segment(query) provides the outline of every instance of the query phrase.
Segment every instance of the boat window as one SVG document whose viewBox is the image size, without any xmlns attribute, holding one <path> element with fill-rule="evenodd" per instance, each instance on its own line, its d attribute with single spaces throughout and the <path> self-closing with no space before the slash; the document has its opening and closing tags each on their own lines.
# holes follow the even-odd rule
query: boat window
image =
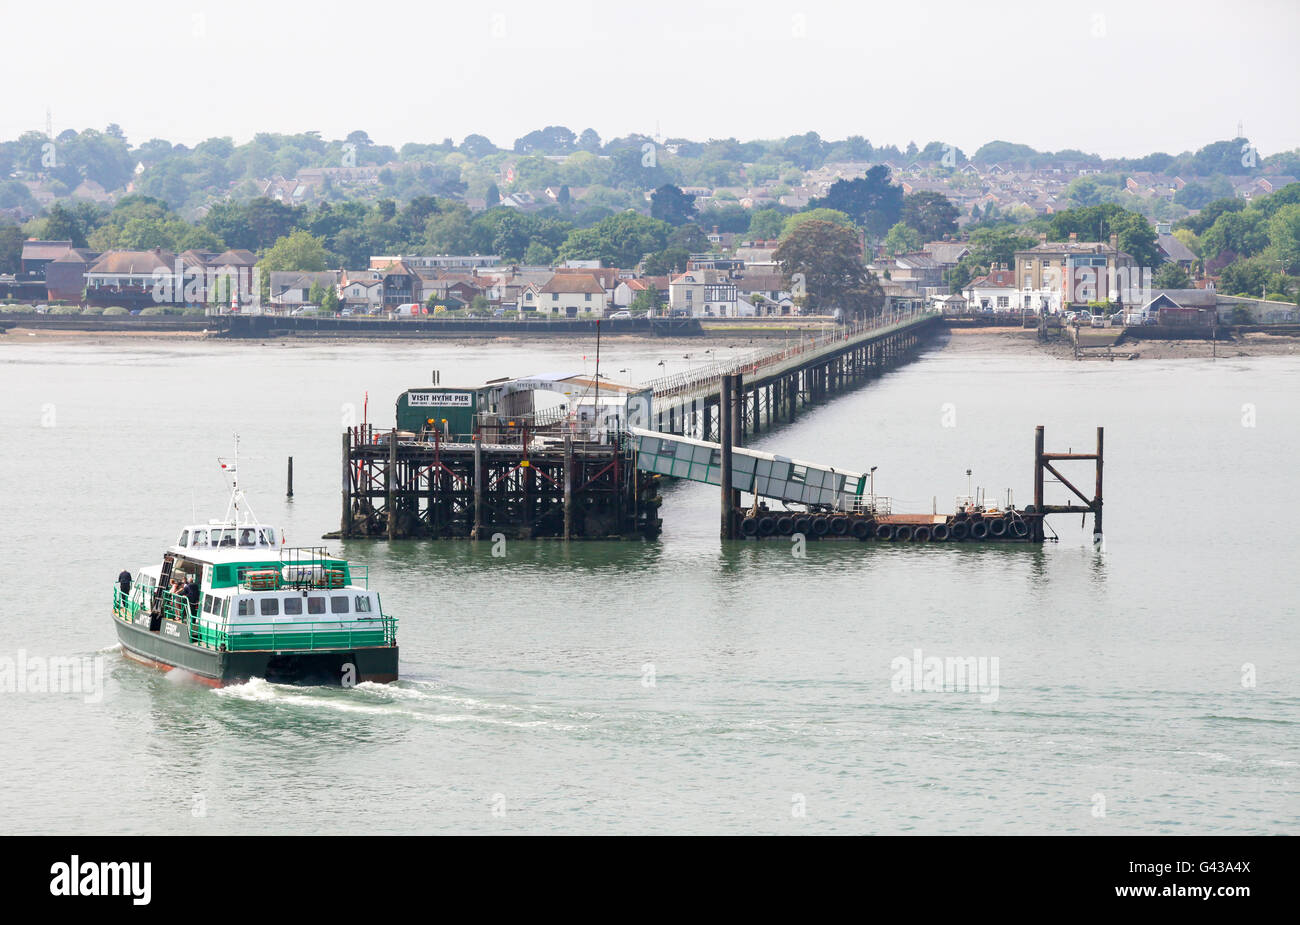
<svg viewBox="0 0 1300 925">
<path fill-rule="evenodd" d="M 215 612 L 216 606 L 216 599 L 210 594 L 204 596 L 204 602 L 203 611 L 210 614 Z"/>
<path fill-rule="evenodd" d="M 308 598 L 308 614 L 324 614 L 326 611 L 326 601 L 324 597 L 316 595 Z"/>
<path fill-rule="evenodd" d="M 246 528 L 240 531 L 239 542 L 240 547 L 251 547 L 255 545 L 255 539 L 256 531 L 250 528 Z"/>
<path fill-rule="evenodd" d="M 264 616 L 275 616 L 279 615 L 279 600 L 276 598 L 263 598 L 260 602 L 260 613 Z"/>
<path fill-rule="evenodd" d="M 208 543 L 208 535 L 206 530 L 195 530 L 192 536 L 190 546 L 206 546 Z"/>
<path fill-rule="evenodd" d="M 331 596 L 330 601 L 330 605 L 331 613 L 338 614 L 349 613 L 347 596 Z"/>
<path fill-rule="evenodd" d="M 187 546 L 189 533 L 189 530 L 183 530 L 178 540 L 176 545 L 182 547 Z"/>
<path fill-rule="evenodd" d="M 300 615 L 302 612 L 302 597 L 286 597 L 283 602 L 284 606 L 283 611 L 285 615 Z"/>
<path fill-rule="evenodd" d="M 275 545 L 275 541 L 274 530 L 271 528 L 264 528 L 259 531 L 259 542 L 264 545 L 273 546 Z"/>
<path fill-rule="evenodd" d="M 238 605 L 238 616 L 249 616 L 254 615 L 255 611 L 254 606 L 254 599 L 250 598 L 244 598 L 239 600 Z"/>
<path fill-rule="evenodd" d="M 370 601 L 369 597 L 365 595 L 357 595 L 355 598 L 355 612 L 362 613 L 367 613 L 371 612 Z"/>
<path fill-rule="evenodd" d="M 234 530 L 225 530 L 221 531 L 215 530 L 212 533 L 213 545 L 218 545 L 221 547 L 232 547 L 236 545 L 236 538 Z M 220 538 L 218 544 L 218 537 Z"/>
<path fill-rule="evenodd" d="M 222 604 L 221 615 L 223 619 L 228 617 L 229 613 L 230 605 L 230 599 L 226 598 Z"/>
</svg>

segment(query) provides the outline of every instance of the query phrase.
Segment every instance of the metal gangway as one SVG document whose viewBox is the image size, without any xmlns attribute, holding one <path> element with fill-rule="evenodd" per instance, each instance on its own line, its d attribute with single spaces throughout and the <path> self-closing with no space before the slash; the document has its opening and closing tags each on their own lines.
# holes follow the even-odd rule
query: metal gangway
<svg viewBox="0 0 1300 925">
<path fill-rule="evenodd" d="M 759 497 L 846 512 L 861 512 L 873 508 L 872 500 L 864 496 L 869 480 L 868 474 L 772 454 L 735 445 L 732 450 L 732 489 Z M 639 469 L 661 475 L 721 486 L 721 444 L 634 427 L 628 430 Z"/>
</svg>

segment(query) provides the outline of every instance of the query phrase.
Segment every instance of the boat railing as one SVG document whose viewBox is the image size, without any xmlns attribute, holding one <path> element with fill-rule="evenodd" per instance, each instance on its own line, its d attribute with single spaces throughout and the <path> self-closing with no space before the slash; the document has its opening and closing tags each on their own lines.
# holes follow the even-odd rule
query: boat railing
<svg viewBox="0 0 1300 925">
<path fill-rule="evenodd" d="M 191 614 L 188 598 L 166 590 L 150 591 L 146 602 L 141 595 L 124 594 L 116 582 L 113 587 L 113 614 L 125 622 L 135 622 L 141 611 L 151 610 L 156 602 L 161 618 L 174 622 L 175 631 L 159 630 L 205 647 L 235 651 L 245 649 L 300 649 L 309 650 L 396 645 L 397 618 L 386 614 L 364 615 L 352 614 L 342 618 L 329 620 L 234 623 L 208 615 L 214 622 L 205 623 L 203 611 Z"/>
<path fill-rule="evenodd" d="M 397 618 L 383 614 L 370 617 L 351 616 L 345 619 L 289 622 L 227 623 L 217 626 L 194 622 L 192 639 L 199 645 L 230 651 L 255 650 L 317 650 L 388 646 L 396 645 Z"/>
</svg>

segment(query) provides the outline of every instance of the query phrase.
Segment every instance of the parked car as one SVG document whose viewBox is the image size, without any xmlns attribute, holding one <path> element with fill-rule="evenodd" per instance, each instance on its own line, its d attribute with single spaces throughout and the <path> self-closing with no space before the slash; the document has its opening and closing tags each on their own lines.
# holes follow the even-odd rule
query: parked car
<svg viewBox="0 0 1300 925">
<path fill-rule="evenodd" d="M 626 310 L 620 310 L 609 315 L 609 319 L 629 319 L 632 317 L 630 312 Z"/>
<path fill-rule="evenodd" d="M 1091 317 L 1091 327 L 1096 328 L 1103 328 L 1107 326 L 1107 318 L 1100 314 Z"/>
<path fill-rule="evenodd" d="M 393 315 L 397 318 L 417 318 L 422 316 L 428 314 L 428 309 L 418 303 L 404 303 L 393 308 Z"/>
</svg>

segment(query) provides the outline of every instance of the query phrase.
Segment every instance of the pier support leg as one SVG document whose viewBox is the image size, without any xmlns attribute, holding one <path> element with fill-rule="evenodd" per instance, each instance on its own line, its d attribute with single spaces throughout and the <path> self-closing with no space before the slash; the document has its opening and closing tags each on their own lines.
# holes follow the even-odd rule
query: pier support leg
<svg viewBox="0 0 1300 925">
<path fill-rule="evenodd" d="M 723 374 L 720 391 L 720 482 L 721 519 L 720 536 L 723 540 L 734 539 L 734 507 L 732 499 L 732 454 L 733 404 L 732 399 L 735 377 Z"/>
<path fill-rule="evenodd" d="M 397 528 L 396 483 L 397 471 L 397 434 L 395 426 L 390 432 L 388 463 L 385 473 L 385 484 L 387 527 L 387 537 L 390 541 L 396 538 Z"/>
<path fill-rule="evenodd" d="M 563 500 L 564 523 L 563 530 L 563 538 L 567 541 L 572 538 L 572 518 L 573 458 L 572 439 L 570 434 L 566 434 L 564 439 Z"/>
<path fill-rule="evenodd" d="M 473 443 L 473 465 L 474 469 L 473 478 L 473 500 L 474 508 L 471 538 L 476 540 L 480 538 L 482 527 L 482 494 L 483 470 L 481 454 L 481 441 L 476 434 Z"/>
<path fill-rule="evenodd" d="M 1035 428 L 1035 457 L 1033 491 L 1035 512 L 1038 516 L 1035 520 L 1035 541 L 1042 542 L 1044 538 L 1043 534 L 1044 478 L 1043 462 L 1044 444 L 1044 427 L 1040 425 Z"/>
<path fill-rule="evenodd" d="M 732 376 L 732 387 L 730 395 L 731 433 L 732 445 L 737 446 L 743 446 L 745 441 L 744 392 L 743 375 L 738 373 Z"/>
<path fill-rule="evenodd" d="M 1096 467 L 1096 481 L 1094 503 L 1094 545 L 1098 545 L 1102 542 L 1103 532 L 1102 510 L 1103 504 L 1103 463 L 1104 459 L 1103 446 L 1104 428 L 1099 426 L 1097 430 Z"/>
</svg>

